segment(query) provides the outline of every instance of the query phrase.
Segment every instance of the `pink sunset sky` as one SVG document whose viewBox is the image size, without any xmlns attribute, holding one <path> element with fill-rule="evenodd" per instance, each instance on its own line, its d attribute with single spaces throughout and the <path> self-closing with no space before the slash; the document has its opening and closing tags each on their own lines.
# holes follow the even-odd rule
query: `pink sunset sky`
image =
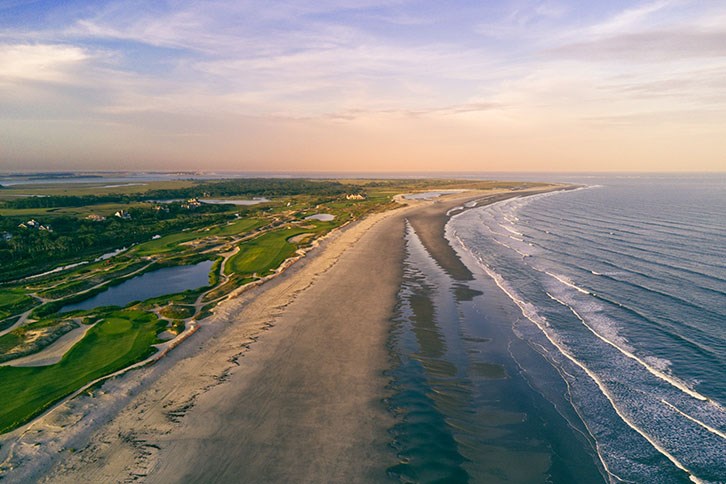
<svg viewBox="0 0 726 484">
<path fill-rule="evenodd" d="M 343 0 L 262 2 L 234 1 L 9 1 L 0 3 L 0 171 L 57 170 L 426 171 L 723 171 L 726 167 L 726 3 L 678 0 L 591 2 L 573 1 L 508 1 L 474 2 Z"/>
</svg>

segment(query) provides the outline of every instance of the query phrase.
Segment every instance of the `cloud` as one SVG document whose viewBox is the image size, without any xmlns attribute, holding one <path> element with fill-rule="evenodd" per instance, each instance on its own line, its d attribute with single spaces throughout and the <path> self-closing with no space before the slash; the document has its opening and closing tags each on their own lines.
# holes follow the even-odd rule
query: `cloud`
<svg viewBox="0 0 726 484">
<path fill-rule="evenodd" d="M 466 103 L 446 106 L 424 107 L 416 109 L 349 109 L 310 118 L 290 118 L 293 119 L 317 119 L 347 121 L 353 121 L 361 119 L 380 118 L 423 118 L 427 117 L 436 118 L 447 117 L 465 114 L 491 111 L 506 108 L 500 103 L 477 101 Z"/>
<path fill-rule="evenodd" d="M 0 44 L 0 80 L 16 82 L 21 81 L 38 81 L 56 83 L 68 82 L 72 80 L 71 71 L 87 62 L 91 56 L 83 49 L 77 46 L 49 44 Z"/>
<path fill-rule="evenodd" d="M 647 3 L 626 9 L 606 20 L 589 27 L 586 31 L 592 35 L 610 35 L 626 31 L 631 31 L 642 27 L 657 14 L 663 13 L 665 10 L 685 4 L 684 0 L 659 0 Z"/>
<path fill-rule="evenodd" d="M 670 30 L 656 30 L 645 32 L 631 33 L 599 38 L 594 40 L 571 43 L 550 49 L 544 52 L 553 57 L 591 61 L 614 60 L 622 60 L 640 62 L 657 62 L 676 59 L 691 58 L 726 57 L 726 30 L 714 31 L 701 31 L 690 29 L 674 29 Z"/>
<path fill-rule="evenodd" d="M 634 98 L 672 98 L 683 101 L 700 102 L 712 105 L 716 103 L 726 104 L 726 66 L 707 69 L 693 69 L 682 72 L 668 73 L 662 78 L 652 75 L 645 78 L 637 78 L 620 80 L 605 84 L 602 89 L 621 95 L 625 95 Z"/>
<path fill-rule="evenodd" d="M 497 17 L 478 24 L 474 29 L 477 34 L 492 38 L 515 38 L 519 41 L 526 39 L 533 41 L 544 35 L 548 35 L 552 28 L 557 25 L 564 16 L 568 13 L 569 9 L 563 3 L 545 2 L 539 1 L 521 5 L 511 10 L 501 12 Z"/>
<path fill-rule="evenodd" d="M 213 55 L 249 50 L 251 40 L 258 47 L 264 48 L 263 39 L 274 46 L 281 39 L 294 39 L 303 34 L 330 30 L 334 23 L 335 16 L 343 13 L 360 12 L 405 3 L 401 1 L 371 0 L 357 0 L 353 1 L 333 0 L 311 2 L 292 0 L 275 2 L 274 6 L 263 2 L 197 1 L 178 1 L 173 3 L 173 8 L 165 7 L 166 3 L 126 0 L 112 3 L 98 9 L 92 14 L 76 20 L 64 30 L 64 35 L 83 37 L 91 39 L 111 39 L 132 41 L 152 46 L 186 50 Z M 391 21 L 416 22 L 417 17 L 400 14 L 391 17 Z"/>
<path fill-rule="evenodd" d="M 721 131 L 726 123 L 723 116 L 723 110 L 715 109 L 663 109 L 657 111 L 635 112 L 614 115 L 592 116 L 583 117 L 582 120 L 596 125 L 621 127 L 649 125 L 653 127 L 666 125 L 675 126 L 702 126 Z"/>
</svg>

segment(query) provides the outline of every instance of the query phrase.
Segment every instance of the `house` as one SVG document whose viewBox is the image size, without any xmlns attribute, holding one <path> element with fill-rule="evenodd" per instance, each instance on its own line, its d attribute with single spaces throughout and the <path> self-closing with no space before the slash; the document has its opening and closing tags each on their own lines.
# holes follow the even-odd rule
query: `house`
<svg viewBox="0 0 726 484">
<path fill-rule="evenodd" d="M 346 196 L 346 200 L 365 200 L 366 198 L 366 196 L 362 194 L 347 194 Z"/>
<path fill-rule="evenodd" d="M 19 224 L 18 227 L 23 228 L 35 229 L 37 230 L 41 224 L 34 219 L 31 219 L 24 223 Z"/>
<path fill-rule="evenodd" d="M 115 211 L 114 216 L 125 220 L 129 220 L 131 219 L 131 215 L 125 210 L 120 210 L 116 212 Z"/>
<path fill-rule="evenodd" d="M 100 222 L 106 220 L 106 217 L 101 215 L 95 214 L 90 214 L 85 218 L 88 220 L 90 220 L 96 222 Z"/>
<path fill-rule="evenodd" d="M 28 229 L 32 229 L 41 231 L 45 231 L 52 232 L 50 225 L 43 225 L 34 219 L 32 219 L 18 225 L 19 228 Z"/>
<path fill-rule="evenodd" d="M 182 204 L 182 208 L 189 209 L 200 207 L 202 204 L 197 198 L 193 198 L 186 201 L 186 202 Z"/>
</svg>

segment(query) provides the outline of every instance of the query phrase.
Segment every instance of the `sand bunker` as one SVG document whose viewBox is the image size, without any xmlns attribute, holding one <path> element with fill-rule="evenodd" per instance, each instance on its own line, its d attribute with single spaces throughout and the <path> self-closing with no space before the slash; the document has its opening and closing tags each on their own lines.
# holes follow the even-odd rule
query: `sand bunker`
<svg viewBox="0 0 726 484">
<path fill-rule="evenodd" d="M 94 325 L 81 325 L 80 327 L 70 331 L 61 337 L 42 351 L 6 362 L 1 366 L 26 367 L 35 367 L 52 365 L 59 362 L 65 354 L 68 351 L 78 342 L 83 339 L 86 334 Z"/>
</svg>

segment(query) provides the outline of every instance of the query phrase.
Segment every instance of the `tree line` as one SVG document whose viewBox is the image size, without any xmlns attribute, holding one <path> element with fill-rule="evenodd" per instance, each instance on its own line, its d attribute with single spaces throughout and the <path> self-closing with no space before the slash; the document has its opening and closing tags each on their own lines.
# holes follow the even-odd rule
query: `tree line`
<svg viewBox="0 0 726 484">
<path fill-rule="evenodd" d="M 252 179 L 237 179 L 198 183 L 191 187 L 183 188 L 151 190 L 141 194 L 68 195 L 61 195 L 26 197 L 3 202 L 4 207 L 14 209 L 43 208 L 76 207 L 113 203 L 128 203 L 153 200 L 240 196 L 245 197 L 274 197 L 300 195 L 304 194 L 324 196 L 332 196 L 363 192 L 359 185 L 346 185 L 336 181 L 297 179 L 254 178 Z"/>
</svg>

